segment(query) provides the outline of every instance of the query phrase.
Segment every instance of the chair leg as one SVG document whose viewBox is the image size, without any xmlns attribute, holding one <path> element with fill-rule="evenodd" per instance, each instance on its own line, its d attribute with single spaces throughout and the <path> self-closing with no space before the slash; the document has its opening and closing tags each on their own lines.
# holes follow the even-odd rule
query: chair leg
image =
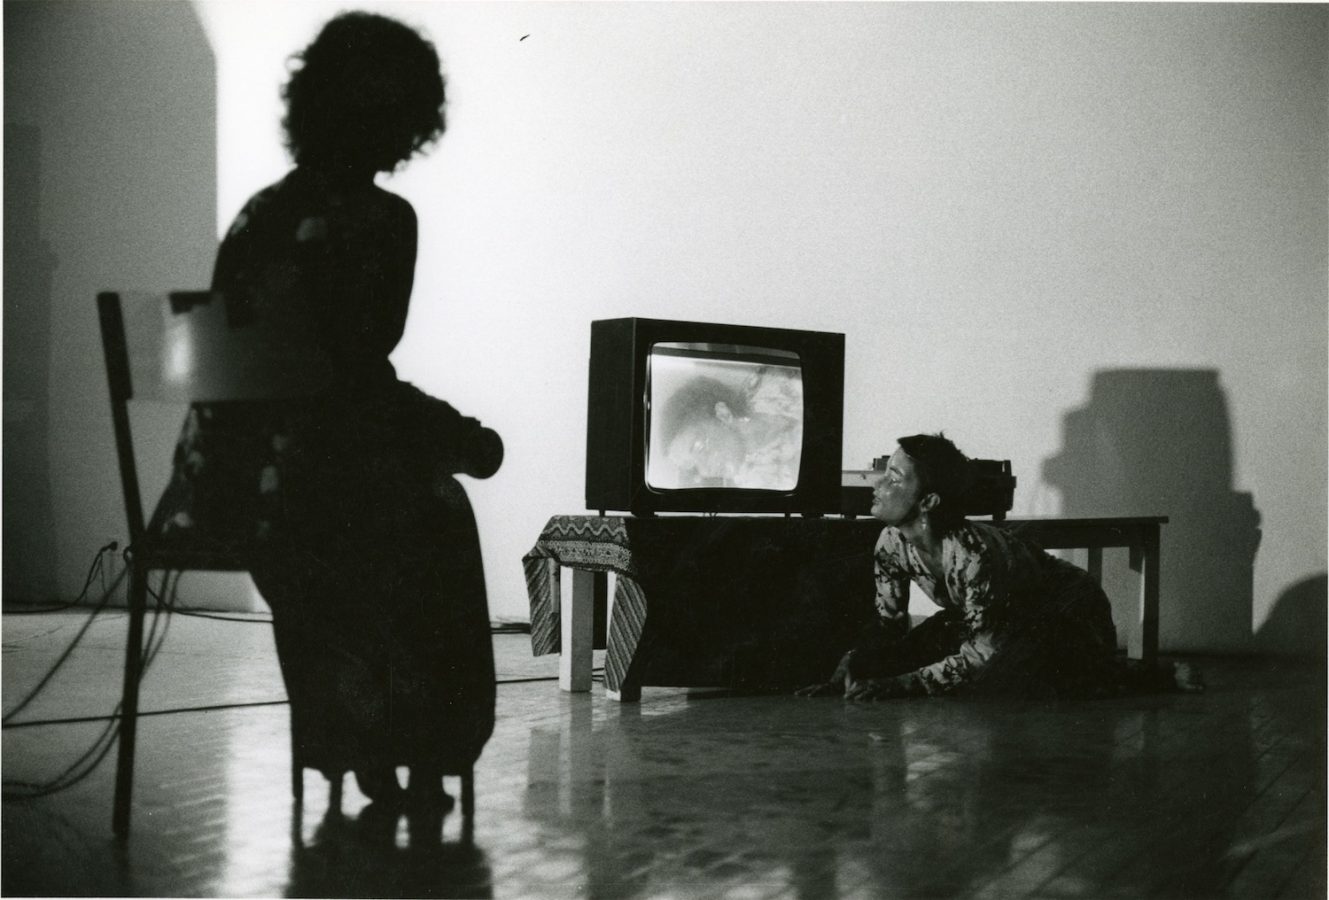
<svg viewBox="0 0 1329 900">
<path fill-rule="evenodd" d="M 113 834 L 119 838 L 127 838 L 129 831 L 134 768 L 139 691 L 143 660 L 142 654 L 143 624 L 146 605 L 147 571 L 131 562 L 130 583 L 128 596 L 129 618 L 123 679 L 116 780 L 113 809 Z"/>
<path fill-rule="evenodd" d="M 473 818 L 475 801 L 474 790 L 473 769 L 462 774 L 461 783 L 462 794 L 461 803 L 463 816 L 468 819 Z"/>
<path fill-rule="evenodd" d="M 300 763 L 293 748 L 291 763 L 291 784 L 293 799 L 296 804 L 303 804 L 304 790 L 303 767 Z"/>
</svg>

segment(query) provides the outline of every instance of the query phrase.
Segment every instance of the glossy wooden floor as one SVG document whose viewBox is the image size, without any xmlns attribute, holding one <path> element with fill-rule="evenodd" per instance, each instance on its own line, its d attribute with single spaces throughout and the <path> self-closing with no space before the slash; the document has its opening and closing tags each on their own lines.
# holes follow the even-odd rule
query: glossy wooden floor
<svg viewBox="0 0 1329 900">
<path fill-rule="evenodd" d="M 499 688 L 499 725 L 476 770 L 478 813 L 469 845 L 455 813 L 440 824 L 375 815 L 348 779 L 342 817 L 326 815 L 327 786 L 311 771 L 303 810 L 293 810 L 288 780 L 286 708 L 267 626 L 176 617 L 143 688 L 146 711 L 227 706 L 143 718 L 132 838 L 122 846 L 110 838 L 112 755 L 92 776 L 69 790 L 39 800 L 6 800 L 3 809 L 3 894 L 8 895 L 609 897 L 1325 897 L 1325 677 L 1322 665 L 1205 660 L 1208 693 L 1059 705 L 925 700 L 852 707 L 836 699 L 743 697 L 647 687 L 640 705 L 607 702 L 598 684 L 591 695 L 564 695 L 551 680 L 508 683 Z M 47 691 L 5 725 L 2 754 L 5 783 L 46 781 L 76 759 L 103 727 L 98 723 L 20 724 L 103 714 L 116 704 L 124 617 L 100 619 Z M 83 621 L 80 615 L 48 614 L 4 618 L 4 709 L 13 709 Z M 554 675 L 555 658 L 532 659 L 524 636 L 498 636 L 500 679 Z"/>
</svg>

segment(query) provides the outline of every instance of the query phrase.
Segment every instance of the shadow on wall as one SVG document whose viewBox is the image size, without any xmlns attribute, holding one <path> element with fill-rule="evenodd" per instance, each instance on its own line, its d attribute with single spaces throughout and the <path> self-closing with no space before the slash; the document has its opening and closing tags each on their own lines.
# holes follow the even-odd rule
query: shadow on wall
<svg viewBox="0 0 1329 900">
<path fill-rule="evenodd" d="M 1065 415 L 1062 452 L 1044 463 L 1043 478 L 1062 492 L 1062 514 L 1070 516 L 1166 515 L 1169 519 L 1162 532 L 1160 648 L 1166 651 L 1246 652 L 1252 650 L 1253 565 L 1260 538 L 1260 518 L 1248 493 L 1233 492 L 1231 434 L 1226 398 L 1216 371 L 1192 369 L 1101 370 L 1093 378 L 1088 405 Z M 1114 564 L 1104 568 L 1104 587 L 1113 599 L 1134 597 L 1133 575 Z M 1113 609 L 1122 632 L 1133 622 L 1134 605 Z"/>
<path fill-rule="evenodd" d="M 55 533 L 48 452 L 50 426 L 48 405 L 51 346 L 52 279 L 57 263 L 53 249 L 43 237 L 40 211 L 41 131 L 33 125 L 6 125 L 4 137 L 3 364 L 3 596 L 45 600 L 56 594 L 51 562 L 55 556 Z"/>
<path fill-rule="evenodd" d="M 1262 652 L 1325 658 L 1327 650 L 1327 634 L 1326 606 L 1329 599 L 1329 576 L 1319 574 L 1295 583 L 1279 596 L 1269 616 L 1256 634 L 1256 648 Z"/>
</svg>

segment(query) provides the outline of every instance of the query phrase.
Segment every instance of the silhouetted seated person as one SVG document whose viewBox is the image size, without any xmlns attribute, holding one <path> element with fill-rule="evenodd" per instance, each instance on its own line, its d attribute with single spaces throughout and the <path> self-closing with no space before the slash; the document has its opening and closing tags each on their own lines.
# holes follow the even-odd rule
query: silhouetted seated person
<svg viewBox="0 0 1329 900">
<path fill-rule="evenodd" d="M 198 404 L 191 410 L 177 446 L 173 479 L 152 522 L 158 534 L 184 533 L 250 550 L 254 580 L 272 609 L 277 649 L 292 708 L 292 739 L 305 763 L 331 776 L 353 770 L 365 795 L 390 804 L 405 799 L 393 767 L 411 766 L 410 796 L 428 808 L 448 807 L 440 773 L 468 769 L 492 731 L 494 695 L 492 648 L 479 547 L 469 506 L 454 473 L 486 478 L 497 470 L 504 454 L 498 434 L 397 378 L 388 356 L 403 334 L 414 273 L 418 226 L 410 203 L 374 185 L 375 174 L 393 170 L 443 134 L 444 85 L 434 47 L 405 25 L 381 16 L 353 12 L 333 18 L 303 53 L 284 91 L 286 136 L 296 167 L 280 181 L 256 194 L 237 216 L 218 252 L 212 285 L 236 317 L 304 322 L 328 360 L 328 387 L 314 398 L 268 403 Z"/>
<path fill-rule="evenodd" d="M 940 435 L 917 435 L 902 438 L 874 492 L 872 514 L 886 524 L 874 550 L 877 622 L 843 658 L 828 682 L 800 690 L 801 695 L 838 694 L 855 701 L 970 691 L 1027 696 L 1085 697 L 1152 688 L 1201 689 L 1197 673 L 1184 664 L 1159 670 L 1119 659 L 1109 600 L 1089 573 L 1049 554 L 1004 527 L 963 519 L 957 504 L 969 484 L 968 461 L 951 441 Z M 941 610 L 914 628 L 908 612 L 910 583 L 917 584 Z"/>
</svg>

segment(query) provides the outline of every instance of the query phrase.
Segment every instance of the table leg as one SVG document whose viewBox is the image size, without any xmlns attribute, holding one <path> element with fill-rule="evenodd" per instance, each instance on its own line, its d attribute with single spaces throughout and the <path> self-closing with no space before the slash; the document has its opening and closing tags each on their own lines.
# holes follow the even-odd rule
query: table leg
<svg viewBox="0 0 1329 900">
<path fill-rule="evenodd" d="M 1130 554 L 1130 567 L 1139 573 L 1139 591 L 1138 628 L 1132 636 L 1128 653 L 1132 657 L 1152 663 L 1156 658 L 1158 646 L 1159 610 L 1159 577 L 1161 558 L 1159 530 L 1157 526 L 1144 527 L 1140 542 L 1131 545 Z"/>
<path fill-rule="evenodd" d="M 616 691 L 606 688 L 605 694 L 608 699 L 621 702 L 638 702 L 641 698 L 641 685 L 638 683 L 626 683 L 620 686 L 620 690 Z"/>
<path fill-rule="evenodd" d="M 571 569 L 571 591 L 565 591 L 561 575 L 550 588 L 557 590 L 560 610 L 561 644 L 559 676 L 560 689 L 571 692 L 585 692 L 590 690 L 593 661 L 594 580 L 597 576 L 603 578 L 603 573 Z"/>
</svg>

